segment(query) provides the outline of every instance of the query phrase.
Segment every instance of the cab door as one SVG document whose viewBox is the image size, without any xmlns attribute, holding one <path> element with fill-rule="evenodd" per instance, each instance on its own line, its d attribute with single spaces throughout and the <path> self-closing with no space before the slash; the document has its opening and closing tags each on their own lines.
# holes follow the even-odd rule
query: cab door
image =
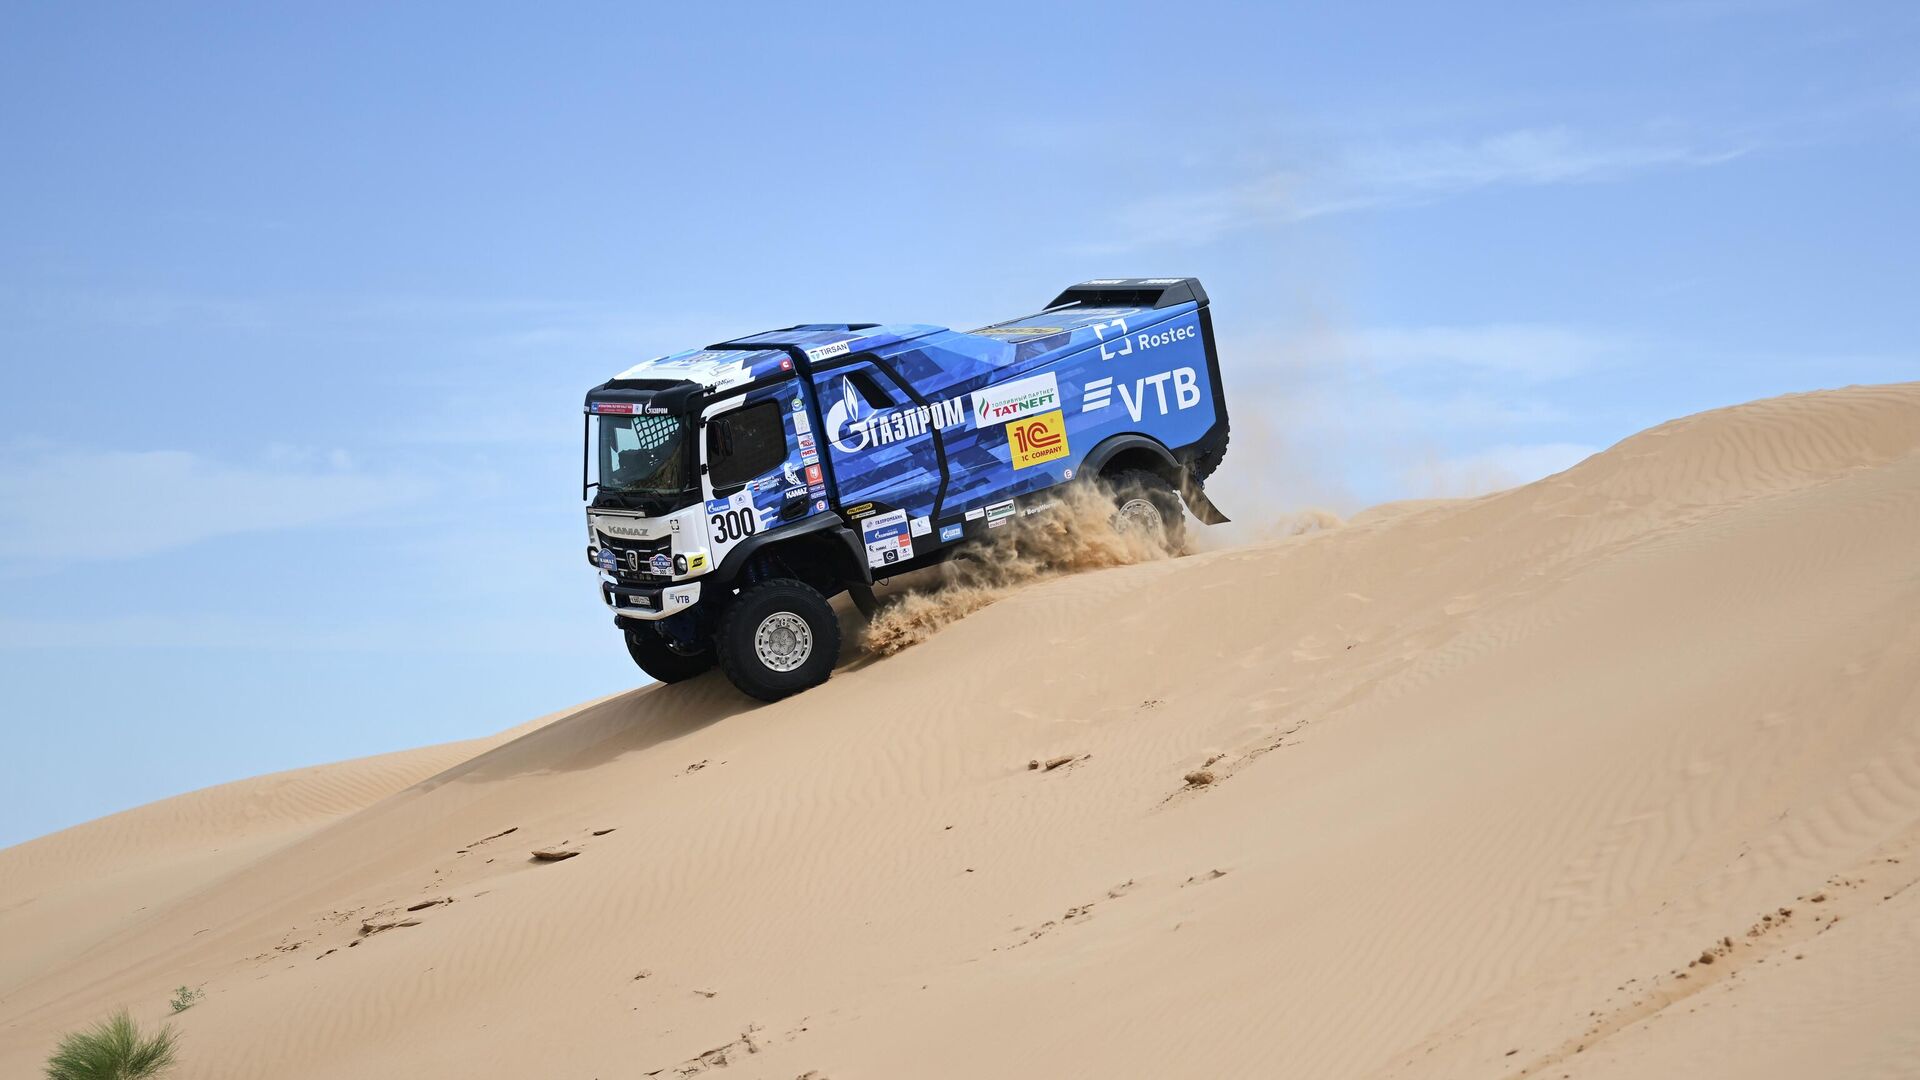
<svg viewBox="0 0 1920 1080">
<path fill-rule="evenodd" d="M 712 403 L 701 412 L 701 480 L 710 556 L 716 566 L 735 545 L 758 533 L 803 520 L 828 509 L 827 494 L 817 453 L 810 449 L 814 441 L 796 379 Z"/>
<path fill-rule="evenodd" d="M 870 564 L 876 571 L 911 559 L 931 530 L 929 523 L 945 485 L 945 464 L 940 432 L 966 422 L 965 402 L 958 397 L 948 401 L 917 400 L 902 383 L 870 360 L 856 360 L 813 376 L 825 427 L 821 440 L 830 459 L 840 508 L 859 528 Z"/>
</svg>

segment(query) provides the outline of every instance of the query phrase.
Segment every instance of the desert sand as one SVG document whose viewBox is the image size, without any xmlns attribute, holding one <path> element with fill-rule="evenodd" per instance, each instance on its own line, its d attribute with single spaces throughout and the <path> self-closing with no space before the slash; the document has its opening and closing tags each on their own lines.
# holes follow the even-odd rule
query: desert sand
<svg viewBox="0 0 1920 1080">
<path fill-rule="evenodd" d="M 1786 397 L 1693 416 L 1639 434 L 1563 473 L 1495 496 L 1383 508 L 1335 528 L 1244 547 L 1067 576 L 1017 590 L 890 657 L 856 656 L 820 690 L 755 708 L 717 677 L 635 690 L 486 739 L 229 784 L 97 821 L 0 852 L 0 1077 L 32 1077 L 57 1036 L 122 1005 L 157 1023 L 175 986 L 204 987 L 206 998 L 178 1016 L 184 1077 L 888 1078 L 1001 1077 L 1877 1077 L 1920 1075 L 1920 699 L 1920 383 Z"/>
</svg>

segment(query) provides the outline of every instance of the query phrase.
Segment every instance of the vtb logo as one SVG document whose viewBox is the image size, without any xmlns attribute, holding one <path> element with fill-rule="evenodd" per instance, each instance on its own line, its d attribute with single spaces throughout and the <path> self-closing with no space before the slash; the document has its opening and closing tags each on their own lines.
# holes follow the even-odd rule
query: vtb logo
<svg viewBox="0 0 1920 1080">
<path fill-rule="evenodd" d="M 1016 470 L 1067 457 L 1070 453 L 1062 410 L 1057 410 L 1015 421 L 1007 425 L 1012 465 Z"/>
</svg>

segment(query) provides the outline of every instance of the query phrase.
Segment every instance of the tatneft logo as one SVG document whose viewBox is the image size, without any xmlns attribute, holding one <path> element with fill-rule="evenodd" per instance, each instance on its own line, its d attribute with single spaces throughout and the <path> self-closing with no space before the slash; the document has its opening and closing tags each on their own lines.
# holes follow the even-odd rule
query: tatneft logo
<svg viewBox="0 0 1920 1080">
<path fill-rule="evenodd" d="M 1056 377 L 1051 371 L 1039 375 L 995 385 L 973 393 L 972 398 L 976 425 L 983 428 L 993 423 L 1003 423 L 1020 417 L 1058 408 L 1060 404 Z"/>
<path fill-rule="evenodd" d="M 1132 420 L 1137 422 L 1143 418 L 1150 394 L 1160 416 L 1166 416 L 1170 411 L 1185 410 L 1198 404 L 1201 396 L 1197 383 L 1197 371 L 1190 366 L 1117 383 L 1122 402 Z M 1082 412 L 1092 412 L 1110 406 L 1116 382 L 1112 376 L 1088 381 L 1083 387 Z M 1173 385 L 1173 400 L 1170 407 L 1167 390 L 1169 380 Z"/>
<path fill-rule="evenodd" d="M 1017 470 L 1065 457 L 1069 450 L 1062 411 L 1056 410 L 1041 415 L 1012 422 L 1007 425 L 1013 468 Z"/>
<path fill-rule="evenodd" d="M 825 425 L 830 441 L 844 452 L 857 453 L 871 446 L 882 446 L 922 434 L 936 427 L 943 428 L 962 424 L 965 419 L 965 401 L 960 398 L 945 399 L 924 405 L 872 413 L 850 379 L 842 378 L 840 397 L 826 414 Z"/>
</svg>

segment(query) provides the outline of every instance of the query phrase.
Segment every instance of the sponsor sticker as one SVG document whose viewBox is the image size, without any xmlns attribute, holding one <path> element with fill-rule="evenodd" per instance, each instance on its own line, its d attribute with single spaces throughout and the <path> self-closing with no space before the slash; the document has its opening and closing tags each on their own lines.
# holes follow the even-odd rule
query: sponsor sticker
<svg viewBox="0 0 1920 1080">
<path fill-rule="evenodd" d="M 793 421 L 793 426 L 796 433 L 801 439 L 805 439 L 810 444 L 812 439 L 810 421 L 806 412 L 798 410 L 792 413 Z"/>
<path fill-rule="evenodd" d="M 604 414 L 619 414 L 630 415 L 639 413 L 639 407 L 632 403 L 608 402 L 597 402 L 590 405 L 591 411 Z"/>
<path fill-rule="evenodd" d="M 965 520 L 971 521 L 981 519 L 985 513 L 985 508 L 976 507 L 968 509 L 965 513 Z"/>
<path fill-rule="evenodd" d="M 1185 340 L 1197 337 L 1198 333 L 1197 327 L 1191 323 L 1161 330 L 1144 332 L 1136 335 L 1136 343 L 1142 351 Z"/>
<path fill-rule="evenodd" d="M 872 513 L 874 509 L 874 505 L 870 501 L 845 509 L 844 513 L 848 516 L 856 519 Z"/>
<path fill-rule="evenodd" d="M 1061 404 L 1056 377 L 1052 372 L 1014 380 L 985 388 L 971 394 L 976 426 L 984 428 L 993 423 L 1003 423 L 1046 411 L 1059 409 Z"/>
<path fill-rule="evenodd" d="M 1010 500 L 988 505 L 983 511 L 989 525 L 1012 518 L 1015 514 L 1015 504 Z"/>
<path fill-rule="evenodd" d="M 782 357 L 779 364 L 780 371 L 790 371 L 794 368 L 791 359 L 786 357 Z"/>
<path fill-rule="evenodd" d="M 824 512 L 827 508 L 827 502 L 823 499 L 817 499 L 813 505 L 814 512 Z"/>
<path fill-rule="evenodd" d="M 662 553 L 655 553 L 650 560 L 650 569 L 653 574 L 660 576 L 669 576 L 672 571 L 672 561 L 669 555 Z"/>
<path fill-rule="evenodd" d="M 731 506 L 730 499 L 714 499 L 706 501 L 705 509 L 708 514 L 717 514 L 725 512 Z"/>
<path fill-rule="evenodd" d="M 602 548 L 598 552 L 598 564 L 601 569 L 608 572 L 614 572 L 617 568 L 617 560 L 615 555 L 610 549 Z"/>
<path fill-rule="evenodd" d="M 818 484 L 823 483 L 823 475 L 821 467 L 817 464 L 811 464 L 806 467 L 805 479 L 808 484 Z"/>
<path fill-rule="evenodd" d="M 870 566 L 881 566 L 912 557 L 912 540 L 906 510 L 900 509 L 869 517 L 862 522 L 862 534 Z"/>
<path fill-rule="evenodd" d="M 1127 279 L 1091 279 L 1080 284 L 1086 285 L 1097 285 L 1102 286 L 1123 284 Z"/>
<path fill-rule="evenodd" d="M 848 354 L 850 350 L 850 342 L 843 341 L 831 344 L 807 349 L 805 354 L 809 360 L 816 362 Z"/>
<path fill-rule="evenodd" d="M 1081 412 L 1092 412 L 1107 408 L 1112 402 L 1116 390 L 1123 406 L 1133 421 L 1138 422 L 1151 410 L 1162 416 L 1192 408 L 1200 403 L 1201 397 L 1196 368 L 1181 367 L 1125 381 L 1117 381 L 1111 377 L 1090 380 L 1083 386 Z"/>
<path fill-rule="evenodd" d="M 1048 413 L 1013 421 L 1007 425 L 1013 469 L 1018 470 L 1065 458 L 1070 453 L 1062 411 L 1056 409 Z"/>
<path fill-rule="evenodd" d="M 909 519 L 910 535 L 916 537 L 927 535 L 931 531 L 930 518 L 922 516 Z"/>
<path fill-rule="evenodd" d="M 693 553 L 688 555 L 688 564 L 689 572 L 698 572 L 706 569 L 708 565 L 708 558 L 706 554 L 702 553 Z"/>
<path fill-rule="evenodd" d="M 816 445 L 814 437 L 808 432 L 802 431 L 797 436 L 797 444 L 799 449 L 804 453 L 812 453 L 816 451 Z"/>
<path fill-rule="evenodd" d="M 924 435 L 933 429 L 957 426 L 966 422 L 966 403 L 963 396 L 941 399 L 923 405 L 905 406 L 874 412 L 850 378 L 842 378 L 837 398 L 827 411 L 823 421 L 825 435 L 843 452 L 854 453 Z"/>
<path fill-rule="evenodd" d="M 958 541 L 964 534 L 964 524 L 958 523 L 942 526 L 939 535 L 940 542 L 947 543 Z"/>
</svg>

